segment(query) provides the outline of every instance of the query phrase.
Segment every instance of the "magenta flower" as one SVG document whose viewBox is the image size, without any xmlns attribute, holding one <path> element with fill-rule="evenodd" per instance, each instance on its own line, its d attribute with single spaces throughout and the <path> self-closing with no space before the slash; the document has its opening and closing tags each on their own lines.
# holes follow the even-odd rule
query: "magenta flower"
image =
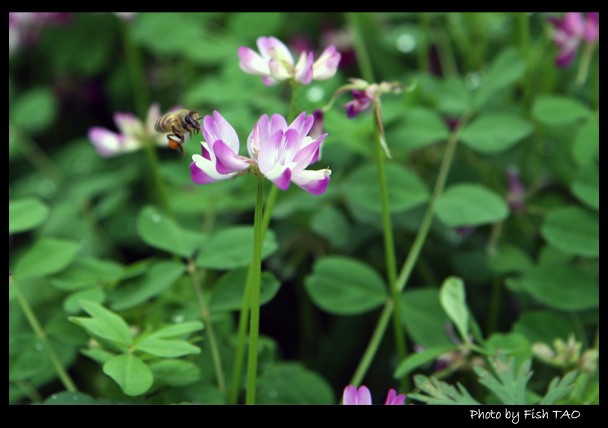
<svg viewBox="0 0 608 428">
<path fill-rule="evenodd" d="M 308 134 L 314 124 L 314 117 L 303 112 L 288 126 L 283 116 L 276 114 L 269 120 L 267 115 L 263 115 L 258 121 L 248 138 L 248 150 L 251 157 L 256 160 L 260 172 L 282 190 L 287 190 L 291 182 L 312 194 L 317 195 L 324 193 L 329 182 L 331 171 L 327 169 L 314 171 L 305 169 L 311 164 L 316 162 L 319 156 L 319 148 L 324 139 L 329 134 L 325 133 L 314 141 Z"/>
<path fill-rule="evenodd" d="M 205 140 L 202 144 L 202 155 L 194 155 L 190 168 L 192 180 L 198 184 L 207 184 L 251 172 L 255 174 L 260 173 L 282 190 L 287 190 L 291 182 L 312 194 L 318 195 L 324 193 L 329 182 L 330 169 L 315 171 L 305 169 L 319 157 L 319 148 L 327 133 L 314 140 L 308 134 L 314 122 L 313 115 L 306 116 L 305 112 L 301 114 L 288 126 L 283 116 L 276 114 L 270 119 L 264 114 L 255 125 L 247 140 L 247 146 L 250 158 L 239 155 L 239 139 L 233 128 L 218 112 L 214 112 L 214 116 L 205 116 L 202 127 Z"/>
<path fill-rule="evenodd" d="M 345 104 L 344 107 L 347 111 L 347 115 L 350 120 L 370 106 L 373 101 L 379 103 L 380 96 L 385 93 L 400 93 L 404 85 L 398 82 L 382 82 L 379 84 L 374 83 L 370 85 L 366 80 L 355 78 L 350 78 L 351 84 L 345 85 L 342 89 L 352 90 L 353 100 Z"/>
<path fill-rule="evenodd" d="M 238 172 L 245 170 L 249 167 L 251 163 L 249 159 L 238 155 L 240 143 L 235 130 L 217 111 L 213 111 L 213 117 L 205 116 L 201 127 L 205 141 L 201 142 L 202 150 L 202 156 L 196 154 L 191 157 L 193 161 L 190 166 L 192 180 L 197 184 L 206 184 L 231 178 L 237 175 Z"/>
<path fill-rule="evenodd" d="M 356 386 L 348 385 L 343 392 L 343 405 L 372 405 L 371 394 L 368 388 L 362 384 L 357 391 Z M 386 400 L 385 405 L 401 405 L 405 402 L 406 395 L 404 394 L 397 395 L 395 389 L 390 389 Z"/>
<path fill-rule="evenodd" d="M 88 134 L 89 139 L 101 156 L 109 157 L 134 151 L 143 147 L 145 143 L 145 138 L 151 138 L 156 144 L 168 147 L 166 135 L 159 133 L 154 130 L 154 125 L 156 121 L 161 115 L 160 109 L 158 103 L 154 103 L 149 107 L 145 124 L 132 113 L 115 112 L 114 117 L 114 121 L 120 133 L 116 133 L 102 127 L 93 127 L 89 129 Z"/>
<path fill-rule="evenodd" d="M 587 13 L 587 18 L 585 19 L 582 13 L 576 12 L 564 13 L 564 18 L 549 17 L 548 19 L 555 25 L 555 30 L 552 37 L 559 49 L 558 55 L 555 60 L 557 65 L 561 67 L 569 67 L 572 63 L 575 57 L 581 42 L 584 40 L 588 43 L 594 43 L 599 37 L 599 13 Z"/>
<path fill-rule="evenodd" d="M 370 95 L 367 90 L 365 91 L 360 91 L 356 89 L 352 89 L 353 100 L 343 105 L 346 109 L 348 118 L 351 119 L 357 116 L 361 112 L 367 109 L 370 105 L 373 99 L 373 88 Z"/>
<path fill-rule="evenodd" d="M 301 51 L 298 61 L 294 64 L 294 58 L 283 42 L 273 36 L 267 37 L 261 37 L 257 38 L 257 44 L 260 54 L 247 47 L 243 46 L 238 49 L 239 63 L 241 69 L 247 73 L 263 76 L 264 85 L 271 86 L 283 81 L 291 79 L 307 85 L 314 80 L 324 80 L 335 76 L 340 59 L 340 55 L 334 46 L 328 46 L 323 52 L 318 60 L 314 62 L 314 56 L 312 52 Z"/>
</svg>

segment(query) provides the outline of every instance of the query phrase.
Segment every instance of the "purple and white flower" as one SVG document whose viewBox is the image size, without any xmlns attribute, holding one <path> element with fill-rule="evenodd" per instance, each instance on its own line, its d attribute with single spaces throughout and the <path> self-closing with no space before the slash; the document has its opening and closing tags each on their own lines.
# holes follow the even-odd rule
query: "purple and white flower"
<svg viewBox="0 0 608 428">
<path fill-rule="evenodd" d="M 167 142 L 166 135 L 154 131 L 154 125 L 156 121 L 161 115 L 160 109 L 158 103 L 153 103 L 150 107 L 148 111 L 145 123 L 131 113 L 116 112 L 113 118 L 119 133 L 114 132 L 102 127 L 91 127 L 88 132 L 88 137 L 100 155 L 105 157 L 109 157 L 134 151 L 139 149 L 144 146 L 146 138 L 150 138 L 157 144 L 161 146 L 166 146 Z"/>
<path fill-rule="evenodd" d="M 213 111 L 213 116 L 205 116 L 201 127 L 203 132 L 204 140 L 201 144 L 202 148 L 202 155 L 193 155 L 193 161 L 190 166 L 191 176 L 192 180 L 197 184 L 206 184 L 231 178 L 237 175 L 238 172 L 245 170 L 250 166 L 252 160 L 238 155 L 240 143 L 235 130 L 217 111 Z"/>
<path fill-rule="evenodd" d="M 588 43 L 594 43 L 599 37 L 599 13 L 587 13 L 586 20 L 582 13 L 576 12 L 564 13 L 564 18 L 549 17 L 548 19 L 555 25 L 555 30 L 552 36 L 555 43 L 559 47 L 559 52 L 555 59 L 557 65 L 561 67 L 569 67 L 573 62 L 581 42 L 584 40 Z"/>
<path fill-rule="evenodd" d="M 312 194 L 317 195 L 324 193 L 330 180 L 331 171 L 327 169 L 314 171 L 305 169 L 311 164 L 316 162 L 319 156 L 319 148 L 324 139 L 329 134 L 325 133 L 318 138 L 313 140 L 308 134 L 314 124 L 314 117 L 303 112 L 288 126 L 283 116 L 276 114 L 269 119 L 267 115 L 263 115 L 258 121 L 248 138 L 248 150 L 251 157 L 256 160 L 260 172 L 282 190 L 287 190 L 291 182 Z"/>
<path fill-rule="evenodd" d="M 202 143 L 202 155 L 194 155 L 190 166 L 192 180 L 198 184 L 206 184 L 230 178 L 250 172 L 262 174 L 282 190 L 287 190 L 291 182 L 312 194 L 318 195 L 324 193 L 329 182 L 331 171 L 326 169 L 316 171 L 304 169 L 318 159 L 320 146 L 327 134 L 323 134 L 315 139 L 308 136 L 314 122 L 314 117 L 303 112 L 288 126 L 283 116 L 276 114 L 269 119 L 267 115 L 263 115 L 255 125 L 247 140 L 247 146 L 250 158 L 239 155 L 239 139 L 233 128 L 216 110 L 212 116 L 206 116 L 203 121 L 202 128 L 205 141 Z"/>
<path fill-rule="evenodd" d="M 247 47 L 243 46 L 238 49 L 239 63 L 241 69 L 247 73 L 263 76 L 264 85 L 271 86 L 283 81 L 292 79 L 298 82 L 308 85 L 314 80 L 324 80 L 335 76 L 340 59 L 340 54 L 333 45 L 325 49 L 318 60 L 314 61 L 314 53 L 302 51 L 296 64 L 294 58 L 285 44 L 273 36 L 267 37 L 262 36 L 257 39 L 257 44 L 260 54 Z"/>
</svg>

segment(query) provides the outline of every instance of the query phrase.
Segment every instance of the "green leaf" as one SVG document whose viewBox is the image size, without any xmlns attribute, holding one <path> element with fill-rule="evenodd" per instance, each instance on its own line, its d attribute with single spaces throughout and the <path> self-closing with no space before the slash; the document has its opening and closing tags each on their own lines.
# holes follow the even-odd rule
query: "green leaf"
<svg viewBox="0 0 608 428">
<path fill-rule="evenodd" d="M 577 371 L 572 371 L 564 376 L 561 382 L 559 377 L 554 378 L 549 386 L 548 390 L 544 397 L 538 405 L 551 405 L 555 404 L 562 398 L 568 395 L 575 387 L 574 381 L 577 375 Z"/>
<path fill-rule="evenodd" d="M 204 327 L 202 323 L 198 321 L 189 321 L 164 327 L 152 333 L 147 337 L 152 338 L 172 338 L 185 335 L 197 331 L 202 330 Z"/>
<path fill-rule="evenodd" d="M 576 268 L 568 264 L 545 264 L 528 270 L 520 282 L 520 287 L 543 303 L 554 308 L 567 311 L 575 311 L 599 307 L 599 288 L 597 282 Z"/>
<path fill-rule="evenodd" d="M 393 147 L 405 150 L 410 150 L 422 148 L 437 142 L 445 141 L 448 137 L 450 132 L 444 120 L 435 111 L 421 107 L 414 107 L 407 110 L 403 115 L 403 119 L 399 125 L 393 128 L 387 129 L 387 142 L 393 151 Z"/>
<path fill-rule="evenodd" d="M 213 290 L 209 304 L 209 308 L 212 313 L 224 311 L 229 311 L 238 310 L 242 307 L 248 271 L 248 268 L 240 268 L 231 271 L 222 276 L 216 283 Z M 281 284 L 271 272 L 262 272 L 260 303 L 262 305 L 269 302 L 275 296 L 279 289 Z"/>
<path fill-rule="evenodd" d="M 592 163 L 594 159 L 599 159 L 599 123 L 597 118 L 589 117 L 579 129 L 571 149 L 572 155 L 575 162 L 580 165 L 586 165 Z"/>
<path fill-rule="evenodd" d="M 521 272 L 533 267 L 533 262 L 529 255 L 519 247 L 508 244 L 503 244 L 498 248 L 497 252 L 488 258 L 488 265 L 493 272 L 500 274 L 514 272 Z"/>
<path fill-rule="evenodd" d="M 197 266 L 212 269 L 223 270 L 227 270 L 250 265 L 252 261 L 253 253 L 253 226 L 239 226 L 223 230 L 210 236 L 197 257 L 196 262 Z M 273 230 L 268 230 L 265 236 L 262 246 L 262 260 L 274 253 L 278 248 Z"/>
<path fill-rule="evenodd" d="M 52 124 L 56 117 L 58 111 L 57 100 L 51 88 L 45 87 L 38 87 L 30 90 L 17 99 L 9 110 L 9 119 L 12 123 L 23 131 L 31 135 L 36 135 L 44 131 Z"/>
<path fill-rule="evenodd" d="M 9 335 L 9 381 L 16 381 L 29 379 L 46 371 L 51 369 L 49 355 L 43 341 L 33 334 L 28 333 L 17 334 Z"/>
<path fill-rule="evenodd" d="M 121 388 L 126 395 L 133 396 L 141 395 L 150 389 L 153 383 L 153 374 L 146 364 L 132 354 L 123 354 L 114 357 L 106 362 L 103 366 L 104 373 L 111 377 Z"/>
<path fill-rule="evenodd" d="M 408 394 L 409 397 L 432 405 L 481 405 L 468 392 L 460 383 L 457 384 L 458 390 L 444 382 L 440 381 L 436 378 L 431 378 L 421 375 L 416 375 L 414 378 L 417 388 L 429 395 L 417 394 Z"/>
<path fill-rule="evenodd" d="M 172 359 L 167 359 L 150 363 L 149 367 L 153 374 L 155 383 L 176 387 L 188 385 L 199 381 L 201 377 L 201 370 L 194 363 L 187 361 Z"/>
<path fill-rule="evenodd" d="M 406 211 L 424 203 L 428 200 L 430 194 L 425 183 L 417 176 L 402 166 L 392 163 L 385 165 L 386 178 L 388 189 L 389 209 L 391 213 Z M 361 208 L 376 213 L 382 213 L 382 208 L 378 180 L 378 172 L 375 165 L 366 165 L 359 168 L 350 175 L 346 187 L 348 202 L 357 208 Z"/>
<path fill-rule="evenodd" d="M 407 331 L 411 336 L 413 341 L 425 347 L 435 347 L 448 345 L 452 345 L 452 341 L 448 336 L 446 330 L 446 324 L 450 321 L 441 306 L 439 299 L 439 291 L 436 289 L 426 288 L 424 289 L 416 289 L 406 290 L 401 296 L 402 320 Z"/>
<path fill-rule="evenodd" d="M 113 310 L 118 311 L 128 309 L 136 306 L 159 294 L 168 289 L 183 275 L 185 268 L 183 264 L 171 261 L 163 261 L 156 264 L 143 276 L 138 277 L 123 283 L 108 296 L 109 301 L 111 302 L 110 306 Z"/>
<path fill-rule="evenodd" d="M 128 326 L 122 317 L 110 311 L 99 304 L 91 301 L 81 300 L 79 305 L 93 318 L 75 317 L 70 317 L 69 320 L 83 327 L 91 334 L 110 340 L 127 349 L 133 342 L 133 338 Z"/>
<path fill-rule="evenodd" d="M 599 217 L 597 213 L 592 213 L 578 206 L 568 206 L 558 208 L 549 213 L 544 220 L 541 229 L 541 234 L 550 244 L 563 251 L 570 254 L 575 254 L 590 257 L 599 257 Z"/>
<path fill-rule="evenodd" d="M 467 183 L 463 183 L 450 186 L 438 199 L 436 205 L 436 212 L 439 219 L 449 227 L 470 226 L 475 226 L 484 224 L 493 223 L 503 220 L 507 217 L 509 212 L 508 207 L 503 198 L 491 190 L 479 184 Z"/>
<path fill-rule="evenodd" d="M 456 345 L 435 347 L 427 349 L 422 352 L 418 352 L 411 355 L 401 362 L 393 374 L 394 378 L 399 379 L 407 375 L 412 371 L 428 362 L 433 360 L 447 352 L 457 349 Z"/>
<path fill-rule="evenodd" d="M 509 149 L 517 143 L 532 133 L 534 129 L 533 125 L 519 116 L 511 113 L 490 113 L 481 116 L 465 127 L 460 136 L 463 143 L 472 149 L 482 154 L 492 154 L 501 152 Z"/>
<path fill-rule="evenodd" d="M 109 360 L 115 356 L 115 354 L 110 352 L 103 349 L 83 349 L 79 352 L 88 357 L 101 364 L 105 364 Z"/>
<path fill-rule="evenodd" d="M 265 13 L 256 12 L 242 13 L 231 14 L 228 24 L 229 30 L 241 36 L 253 39 L 254 38 L 262 34 L 273 34 L 282 29 L 285 18 L 285 14 L 264 12 Z M 253 45 L 249 47 L 257 52 L 259 50 Z"/>
<path fill-rule="evenodd" d="M 48 237 L 42 237 L 36 241 L 30 249 L 18 262 L 13 273 L 22 279 L 26 278 L 47 276 L 61 271 L 67 267 L 73 261 L 77 254 L 79 245 L 75 242 Z"/>
<path fill-rule="evenodd" d="M 526 386 L 533 373 L 530 370 L 531 364 L 531 360 L 525 361 L 521 366 L 516 377 L 514 371 L 515 357 L 508 360 L 502 352 L 498 352 L 495 358 L 490 357 L 496 377 L 488 371 L 480 367 L 474 367 L 475 372 L 479 375 L 479 382 L 490 390 L 506 405 L 518 405 L 527 404 L 526 399 Z"/>
<path fill-rule="evenodd" d="M 333 206 L 328 205 L 314 212 L 311 220 L 310 227 L 312 231 L 328 240 L 333 246 L 340 248 L 344 248 L 349 242 L 351 234 L 351 226 L 345 215 L 338 209 Z"/>
<path fill-rule="evenodd" d="M 383 279 L 375 270 L 358 260 L 340 256 L 329 256 L 321 259 L 313 265 L 313 273 L 305 277 L 305 286 L 308 293 L 315 304 L 325 311 L 339 315 L 353 315 L 367 312 L 381 306 L 387 298 L 386 286 Z"/>
<path fill-rule="evenodd" d="M 570 186 L 572 193 L 581 201 L 591 208 L 599 211 L 600 194 L 599 187 L 599 169 L 597 165 L 593 163 L 591 163 L 579 169 L 574 180 Z"/>
<path fill-rule="evenodd" d="M 497 332 L 491 334 L 485 343 L 485 350 L 493 354 L 500 350 L 508 356 L 511 356 L 515 358 L 515 367 L 518 368 L 526 360 L 532 357 L 531 347 L 531 343 L 525 336 L 520 333 L 515 332 L 503 333 L 495 333 Z"/>
<path fill-rule="evenodd" d="M 87 288 L 105 283 L 113 282 L 118 280 L 123 270 L 123 266 L 114 261 L 108 260 L 101 260 L 87 256 L 78 256 L 70 266 L 70 268 L 50 278 L 51 284 L 59 290 L 70 291 Z"/>
<path fill-rule="evenodd" d="M 42 224 L 49 214 L 49 208 L 41 201 L 37 198 L 24 198 L 16 200 L 9 201 L 9 235 L 26 231 L 34 228 Z"/>
<path fill-rule="evenodd" d="M 148 336 L 135 344 L 135 349 L 141 351 L 163 358 L 174 358 L 192 354 L 200 354 L 201 349 L 183 340 L 166 340 Z"/>
<path fill-rule="evenodd" d="M 81 308 L 80 304 L 80 300 L 86 300 L 95 302 L 101 304 L 105 299 L 105 292 L 102 288 L 94 287 L 92 288 L 84 289 L 71 294 L 65 299 L 63 303 L 63 307 L 66 312 L 70 314 L 75 314 L 80 312 Z"/>
<path fill-rule="evenodd" d="M 524 76 L 526 69 L 526 63 L 516 48 L 511 47 L 504 50 L 496 56 L 491 65 L 487 70 L 485 83 L 474 92 L 474 103 L 477 108 L 481 107 L 487 102 L 494 97 L 497 92 L 510 86 L 517 82 Z"/>
<path fill-rule="evenodd" d="M 449 76 L 439 82 L 437 90 L 433 93 L 437 96 L 437 109 L 441 112 L 445 114 L 457 117 L 464 113 L 467 109 L 471 107 L 472 101 L 472 93 L 466 87 L 462 78 L 460 78 L 453 76 Z M 444 122 L 441 127 L 445 127 Z"/>
<path fill-rule="evenodd" d="M 588 107 L 576 99 L 563 96 L 553 95 L 539 95 L 536 99 L 532 108 L 532 116 L 547 126 L 562 126 L 572 124 L 586 117 L 590 114 Z"/>
<path fill-rule="evenodd" d="M 572 326 L 569 318 L 564 314 L 553 311 L 545 310 L 532 311 L 524 312 L 514 325 L 512 331 L 520 333 L 526 337 L 531 343 L 540 342 L 552 343 L 555 338 L 561 337 L 565 341 L 572 330 Z"/>
<path fill-rule="evenodd" d="M 141 211 L 138 218 L 138 230 L 142 240 L 153 247 L 186 257 L 191 257 L 196 250 L 205 242 L 205 235 L 199 232 L 188 230 L 181 228 L 173 218 L 165 214 L 156 207 L 152 206 L 146 206 Z"/>
<path fill-rule="evenodd" d="M 258 386 L 259 390 L 258 399 L 260 404 L 335 404 L 335 398 L 331 387 L 327 381 L 316 373 L 303 367 L 298 363 L 277 363 L 265 372 L 263 377 L 258 380 Z"/>
<path fill-rule="evenodd" d="M 469 341 L 468 334 L 468 324 L 469 312 L 466 303 L 464 284 L 461 278 L 453 277 L 448 277 L 443 283 L 441 287 L 439 296 L 441 305 L 446 313 L 450 318 L 457 328 L 460 334 L 462 341 L 466 343 Z"/>
</svg>

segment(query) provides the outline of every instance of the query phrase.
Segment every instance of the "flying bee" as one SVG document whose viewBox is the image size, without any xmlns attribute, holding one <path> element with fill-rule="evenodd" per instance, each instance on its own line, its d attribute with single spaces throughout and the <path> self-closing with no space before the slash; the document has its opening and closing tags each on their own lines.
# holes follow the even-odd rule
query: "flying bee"
<svg viewBox="0 0 608 428">
<path fill-rule="evenodd" d="M 189 133 L 191 138 L 193 132 L 197 133 L 201 130 L 200 121 L 201 120 L 200 116 L 196 111 L 185 109 L 169 113 L 168 113 L 158 119 L 155 124 L 155 130 L 158 132 L 170 132 L 167 135 L 169 147 L 173 149 L 179 149 L 183 158 L 185 155 L 182 145 L 184 144 L 184 134 Z"/>
</svg>

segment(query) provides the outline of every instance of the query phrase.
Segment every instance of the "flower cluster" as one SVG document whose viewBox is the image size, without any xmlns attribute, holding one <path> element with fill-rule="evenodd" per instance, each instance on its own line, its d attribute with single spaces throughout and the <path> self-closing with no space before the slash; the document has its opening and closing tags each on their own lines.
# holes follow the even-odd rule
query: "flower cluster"
<svg viewBox="0 0 608 428">
<path fill-rule="evenodd" d="M 241 69 L 247 73 L 263 76 L 264 85 L 271 86 L 286 80 L 293 80 L 308 85 L 314 80 L 323 80 L 331 78 L 335 75 L 341 56 L 333 45 L 328 46 L 315 62 L 313 52 L 301 52 L 298 61 L 294 64 L 294 58 L 285 44 L 273 36 L 267 37 L 262 37 L 257 38 L 257 44 L 260 54 L 247 47 L 243 46 L 238 49 L 239 63 Z"/>
<path fill-rule="evenodd" d="M 553 39 L 559 49 L 558 55 L 555 60 L 557 65 L 561 67 L 569 67 L 572 63 L 575 57 L 581 41 L 584 40 L 588 43 L 594 43 L 599 37 L 599 13 L 587 13 L 586 20 L 580 12 L 570 12 L 564 14 L 563 18 L 550 17 L 548 18 L 555 26 L 555 30 L 553 34 Z"/>
<path fill-rule="evenodd" d="M 146 121 L 144 123 L 132 113 L 128 113 L 116 112 L 113 118 L 119 133 L 116 133 L 102 127 L 91 127 L 88 132 L 88 137 L 100 155 L 105 157 L 109 157 L 134 151 L 143 147 L 145 143 L 145 138 L 150 138 L 158 145 L 163 146 L 167 146 L 167 139 L 165 135 L 155 131 L 154 126 L 157 119 L 161 117 L 161 113 L 158 103 L 153 103 L 148 110 Z M 180 109 L 176 107 L 169 111 Z"/>
<path fill-rule="evenodd" d="M 343 405 L 371 405 L 372 403 L 370 390 L 366 386 L 362 385 L 358 389 L 354 386 L 348 384 L 343 393 Z M 406 399 L 406 395 L 404 394 L 397 395 L 395 389 L 390 389 L 386 400 L 385 405 L 402 405 Z"/>
<path fill-rule="evenodd" d="M 282 190 L 287 190 L 291 182 L 312 194 L 318 195 L 324 193 L 330 180 L 331 171 L 327 169 L 313 171 L 304 169 L 318 160 L 320 146 L 327 134 L 325 133 L 315 139 L 308 136 L 314 122 L 314 117 L 303 112 L 289 126 L 283 116 L 276 114 L 269 118 L 266 114 L 260 117 L 247 139 L 247 148 L 250 157 L 239 156 L 239 140 L 234 128 L 215 110 L 212 116 L 206 116 L 203 120 L 202 128 L 204 139 L 202 146 L 202 155 L 193 155 L 190 167 L 192 180 L 197 184 L 205 184 L 227 179 L 250 172 L 254 174 L 262 174 Z"/>
</svg>

